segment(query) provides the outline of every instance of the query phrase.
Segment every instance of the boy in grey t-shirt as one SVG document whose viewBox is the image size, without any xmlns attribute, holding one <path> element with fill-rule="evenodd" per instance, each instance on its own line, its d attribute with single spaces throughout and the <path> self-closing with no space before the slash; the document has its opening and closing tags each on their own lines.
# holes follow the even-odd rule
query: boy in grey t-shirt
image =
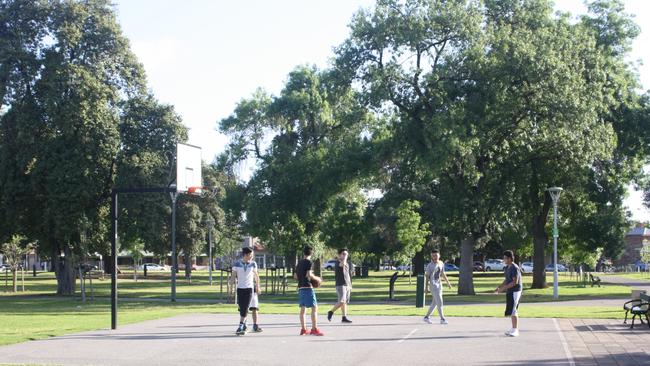
<svg viewBox="0 0 650 366">
<path fill-rule="evenodd" d="M 348 252 L 347 248 L 342 248 L 338 250 L 338 257 L 334 271 L 335 271 L 335 283 L 338 300 L 332 309 L 328 311 L 327 318 L 330 322 L 335 311 L 341 308 L 342 312 L 342 323 L 352 323 L 352 321 L 347 318 L 347 308 L 349 303 L 352 287 L 348 262 Z"/>
<path fill-rule="evenodd" d="M 450 289 L 451 285 L 444 271 L 444 264 L 440 259 L 440 254 L 438 250 L 432 250 L 431 255 L 431 262 L 426 266 L 425 275 L 427 279 L 427 292 L 430 287 L 432 295 L 432 301 L 427 313 L 424 318 L 425 323 L 431 324 L 430 316 L 436 307 L 438 308 L 438 312 L 441 324 L 448 324 L 448 323 L 444 316 L 443 307 L 442 291 L 441 276 L 445 281 Z"/>
</svg>

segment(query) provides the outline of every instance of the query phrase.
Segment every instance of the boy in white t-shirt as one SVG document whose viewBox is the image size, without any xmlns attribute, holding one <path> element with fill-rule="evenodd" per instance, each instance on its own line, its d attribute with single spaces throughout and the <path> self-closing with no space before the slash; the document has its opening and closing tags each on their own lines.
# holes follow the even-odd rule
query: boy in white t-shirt
<svg viewBox="0 0 650 366">
<path fill-rule="evenodd" d="M 444 270 L 444 264 L 440 259 L 440 255 L 439 251 L 434 249 L 431 253 L 431 262 L 426 266 L 425 275 L 427 279 L 427 289 L 430 288 L 432 295 L 432 302 L 424 318 L 425 323 L 432 324 L 430 316 L 437 306 L 440 323 L 445 325 L 448 323 L 444 315 L 443 308 L 442 287 L 441 278 L 444 278 L 449 288 L 452 288 Z"/>
<path fill-rule="evenodd" d="M 258 302 L 257 295 L 261 293 L 259 285 L 260 281 L 256 263 L 253 259 L 253 252 L 250 248 L 246 247 L 242 249 L 242 259 L 234 263 L 232 269 L 232 275 L 237 284 L 237 300 L 240 316 L 240 322 L 236 332 L 237 335 L 244 335 L 247 331 L 247 327 L 246 323 L 247 319 L 248 311 L 253 309 L 253 319 L 254 323 L 253 328 L 254 333 L 263 331 L 259 326 L 257 312 L 259 307 Z"/>
</svg>

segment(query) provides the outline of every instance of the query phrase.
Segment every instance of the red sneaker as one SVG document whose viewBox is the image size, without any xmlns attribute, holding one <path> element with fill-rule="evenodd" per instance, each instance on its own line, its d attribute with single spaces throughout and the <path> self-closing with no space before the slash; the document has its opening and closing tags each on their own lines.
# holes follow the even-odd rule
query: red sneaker
<svg viewBox="0 0 650 366">
<path fill-rule="evenodd" d="M 323 334 L 318 328 L 312 328 L 311 331 L 311 335 L 320 336 L 324 336 L 324 332 Z"/>
<path fill-rule="evenodd" d="M 300 332 L 301 337 L 303 335 L 310 335 L 310 331 L 306 329 L 302 328 Z"/>
</svg>

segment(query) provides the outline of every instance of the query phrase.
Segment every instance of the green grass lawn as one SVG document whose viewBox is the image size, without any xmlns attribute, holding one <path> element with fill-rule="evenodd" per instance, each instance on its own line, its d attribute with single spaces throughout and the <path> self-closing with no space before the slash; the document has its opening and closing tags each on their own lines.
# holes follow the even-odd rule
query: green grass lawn
<svg viewBox="0 0 650 366">
<path fill-rule="evenodd" d="M 619 272 L 615 273 L 609 273 L 604 275 L 604 276 L 608 276 L 610 275 L 619 277 L 623 277 L 631 279 L 648 281 L 650 286 L 650 272 L 630 272 L 628 273 Z"/>
<path fill-rule="evenodd" d="M 119 297 L 150 299 L 156 298 L 167 299 L 170 295 L 170 284 L 169 273 L 158 273 L 151 274 L 147 279 L 141 277 L 137 282 L 132 279 L 132 275 L 128 273 L 121 274 L 118 284 Z M 562 301 L 587 299 L 626 298 L 630 296 L 630 290 L 627 286 L 608 285 L 597 287 L 584 286 L 567 275 L 560 275 L 560 292 Z M 448 303 L 502 303 L 501 297 L 492 295 L 492 291 L 502 280 L 502 275 L 498 273 L 476 273 L 474 277 L 476 296 L 461 296 L 456 294 L 457 274 L 449 274 L 454 289 L 446 289 L 445 298 Z M 191 284 L 183 278 L 183 273 L 180 273 L 177 282 L 177 298 L 182 299 L 225 299 L 225 293 L 220 293 L 220 277 L 218 271 L 213 277 L 213 286 L 208 285 L 208 275 L 206 271 L 196 271 L 193 275 Z M 359 302 L 383 303 L 388 297 L 388 287 L 390 275 L 394 272 L 385 271 L 383 272 L 370 272 L 369 278 L 353 278 L 353 300 Z M 0 292 L 0 297 L 18 295 L 49 295 L 55 293 L 56 283 L 52 273 L 39 273 L 37 277 L 26 276 L 25 281 L 25 292 L 20 291 L 14 294 L 7 292 Z M 263 302 L 295 302 L 295 281 L 290 279 L 286 294 L 270 294 L 271 285 L 262 270 L 262 275 Z M 395 298 L 401 302 L 414 303 L 417 278 L 412 277 L 410 284 L 408 276 L 400 276 L 396 283 Z M 320 301 L 330 302 L 336 300 L 333 272 L 323 272 L 324 282 L 318 292 Z M 527 289 L 522 302 L 539 302 L 552 301 L 552 287 L 544 289 Z M 110 297 L 110 277 L 106 277 L 102 280 L 98 279 L 93 280 L 94 294 L 98 297 Z M 523 279 L 525 288 L 529 288 L 532 281 L 531 275 L 525 275 Z M 0 289 L 5 281 L 0 275 Z M 223 291 L 225 292 L 225 277 Z M 548 280 L 552 280 L 549 275 Z"/>
</svg>

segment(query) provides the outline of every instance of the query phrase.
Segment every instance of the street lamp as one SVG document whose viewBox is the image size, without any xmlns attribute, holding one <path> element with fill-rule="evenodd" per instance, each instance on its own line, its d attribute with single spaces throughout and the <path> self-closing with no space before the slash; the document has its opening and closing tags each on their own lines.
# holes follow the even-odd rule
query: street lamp
<svg viewBox="0 0 650 366">
<path fill-rule="evenodd" d="M 213 266 L 212 249 L 212 245 L 211 234 L 212 230 L 215 225 L 215 221 L 213 217 L 209 214 L 208 214 L 206 220 L 205 218 L 205 223 L 208 229 L 208 234 L 209 256 L 209 285 L 212 286 L 212 274 Z"/>
<path fill-rule="evenodd" d="M 559 187 L 552 187 L 547 189 L 551 197 L 553 202 L 554 214 L 553 237 L 554 241 L 554 272 L 553 270 L 554 282 L 553 295 L 554 299 L 558 299 L 559 296 L 558 291 L 558 266 L 557 245 L 557 241 L 559 236 L 558 232 L 557 223 L 557 207 L 561 192 L 564 190 Z"/>
</svg>

